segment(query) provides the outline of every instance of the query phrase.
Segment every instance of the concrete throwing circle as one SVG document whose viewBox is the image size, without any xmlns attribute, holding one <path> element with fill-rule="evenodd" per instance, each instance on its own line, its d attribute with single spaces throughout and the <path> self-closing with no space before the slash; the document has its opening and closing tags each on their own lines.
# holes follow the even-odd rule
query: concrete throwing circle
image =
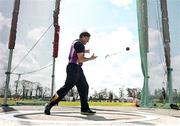
<svg viewBox="0 0 180 126">
<path fill-rule="evenodd" d="M 43 115 L 45 114 L 41 112 L 43 111 L 18 111 L 17 113 L 1 114 L 0 116 L 0 120 L 2 120 L 7 123 L 12 123 L 20 125 L 20 124 L 27 125 L 41 125 L 45 126 L 48 125 L 53 125 L 70 126 L 75 125 L 80 126 L 84 125 L 89 126 L 97 126 L 101 125 L 106 126 L 118 126 L 123 124 L 124 123 L 131 123 L 145 121 L 157 119 L 159 118 L 158 116 L 147 113 L 141 112 L 130 112 L 102 111 L 96 111 L 98 112 L 94 115 L 82 115 L 78 112 L 72 111 L 53 111 L 51 115 Z"/>
</svg>

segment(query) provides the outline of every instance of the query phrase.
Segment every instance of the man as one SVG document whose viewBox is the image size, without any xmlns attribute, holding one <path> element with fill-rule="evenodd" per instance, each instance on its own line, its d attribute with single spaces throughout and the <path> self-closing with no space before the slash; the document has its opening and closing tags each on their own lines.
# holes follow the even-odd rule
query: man
<svg viewBox="0 0 180 126">
<path fill-rule="evenodd" d="M 84 56 L 84 53 L 88 53 L 91 51 L 89 50 L 85 50 L 85 46 L 87 42 L 89 42 L 90 37 L 90 33 L 86 32 L 82 32 L 79 36 L 79 39 L 76 39 L 72 44 L 69 55 L 69 62 L 66 69 L 67 75 L 67 77 L 64 86 L 61 87 L 51 99 L 49 103 L 46 106 L 44 112 L 46 115 L 50 115 L 50 111 L 53 106 L 59 103 L 59 101 L 61 101 L 68 92 L 71 89 L 75 86 L 76 86 L 80 97 L 81 107 L 81 114 L 87 115 L 91 115 L 97 113 L 89 108 L 88 99 L 88 94 L 89 86 L 86 80 L 85 76 L 81 67 L 83 65 L 83 61 L 84 62 L 96 59 L 98 57 L 93 54 L 91 57 L 88 58 Z"/>
</svg>

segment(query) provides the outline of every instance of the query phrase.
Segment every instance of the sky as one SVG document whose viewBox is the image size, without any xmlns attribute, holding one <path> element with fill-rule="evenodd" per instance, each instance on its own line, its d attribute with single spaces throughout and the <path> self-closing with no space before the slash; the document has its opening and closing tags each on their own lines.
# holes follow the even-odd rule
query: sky
<svg viewBox="0 0 180 126">
<path fill-rule="evenodd" d="M 141 70 L 138 37 L 136 4 L 136 0 L 61 0 L 59 19 L 60 29 L 59 54 L 56 59 L 55 74 L 55 91 L 65 84 L 64 83 L 66 76 L 66 66 L 68 62 L 68 57 L 71 44 L 73 40 L 77 39 L 82 31 L 89 31 L 91 35 L 90 42 L 86 45 L 86 49 L 90 49 L 90 54 L 85 55 L 88 57 L 94 53 L 99 57 L 95 60 L 84 63 L 82 67 L 89 85 L 90 93 L 106 88 L 118 94 L 119 88 L 142 88 L 143 84 L 143 76 Z M 47 66 L 47 68 L 32 74 L 21 75 L 21 79 L 30 80 L 34 82 L 39 82 L 44 86 L 51 87 L 51 83 L 52 66 L 48 68 L 48 65 L 52 64 L 52 47 L 54 28 L 50 27 L 53 21 L 54 0 L 21 0 L 20 10 L 19 14 L 17 30 L 17 35 L 15 48 L 13 54 L 12 69 L 14 73 L 26 73 Z M 13 6 L 12 0 L 0 0 L 0 62 L 1 66 L 0 67 L 1 81 L 0 85 L 3 85 L 6 77 L 3 73 L 6 71 L 9 52 L 8 47 L 8 42 Z M 29 54 L 19 65 L 19 63 L 23 57 L 36 42 L 38 43 L 34 49 Z M 11 76 L 10 86 L 13 86 L 14 82 L 18 78 L 16 74 Z M 40 41 L 38 42 L 39 37 L 48 29 L 49 26 L 50 28 Z M 108 54 L 117 54 L 110 57 L 104 58 Z M 125 51 L 126 47 L 130 47 L 130 51 Z"/>
</svg>

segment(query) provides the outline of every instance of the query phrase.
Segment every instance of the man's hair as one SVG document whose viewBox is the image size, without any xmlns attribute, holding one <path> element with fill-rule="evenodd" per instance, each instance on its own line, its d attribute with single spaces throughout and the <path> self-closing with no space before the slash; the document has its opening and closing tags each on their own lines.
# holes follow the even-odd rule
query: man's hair
<svg viewBox="0 0 180 126">
<path fill-rule="evenodd" d="M 91 36 L 89 32 L 85 31 L 81 33 L 80 32 L 79 38 L 82 38 L 84 36 L 90 37 Z"/>
</svg>

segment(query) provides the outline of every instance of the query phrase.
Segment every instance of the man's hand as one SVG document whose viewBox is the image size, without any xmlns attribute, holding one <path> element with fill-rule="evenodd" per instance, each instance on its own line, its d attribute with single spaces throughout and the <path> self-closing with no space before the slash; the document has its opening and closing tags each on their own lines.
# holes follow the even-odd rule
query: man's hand
<svg viewBox="0 0 180 126">
<path fill-rule="evenodd" d="M 92 60 L 96 59 L 98 57 L 94 55 L 96 54 L 92 53 L 94 54 L 89 58 Z"/>
</svg>

